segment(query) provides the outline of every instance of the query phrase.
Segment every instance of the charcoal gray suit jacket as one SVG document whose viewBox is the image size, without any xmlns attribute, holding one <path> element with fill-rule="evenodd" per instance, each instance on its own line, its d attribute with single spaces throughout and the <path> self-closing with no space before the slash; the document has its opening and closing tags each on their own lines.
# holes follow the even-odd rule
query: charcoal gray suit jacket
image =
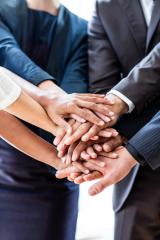
<svg viewBox="0 0 160 240">
<path fill-rule="evenodd" d="M 135 109 L 132 114 L 125 115 L 120 120 L 117 127 L 121 134 L 125 135 L 126 137 L 131 138 L 159 111 L 160 103 L 160 19 L 160 0 L 155 1 L 151 22 L 149 28 L 147 27 L 141 5 L 139 0 L 96 0 L 96 10 L 89 26 L 89 62 L 90 68 L 89 72 L 90 76 L 90 91 L 96 93 L 106 93 L 112 88 L 117 90 L 129 98 L 135 105 Z M 140 166 L 138 164 L 127 177 L 115 186 L 114 197 L 114 210 L 117 211 L 122 207 L 128 196 L 131 190 Z M 156 167 L 160 165 L 160 154 L 156 161 Z M 153 151 L 153 145 L 148 145 L 149 152 Z M 134 146 L 136 147 L 136 141 L 134 141 Z M 159 141 L 159 136 L 156 140 Z"/>
</svg>

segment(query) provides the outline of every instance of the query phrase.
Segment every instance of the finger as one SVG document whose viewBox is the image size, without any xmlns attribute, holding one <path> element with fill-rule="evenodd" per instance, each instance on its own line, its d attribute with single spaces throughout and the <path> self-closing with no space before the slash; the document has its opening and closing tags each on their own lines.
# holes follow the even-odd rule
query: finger
<svg viewBox="0 0 160 240">
<path fill-rule="evenodd" d="M 81 102 L 81 100 L 76 102 L 79 107 L 86 108 L 91 110 L 95 112 L 98 112 L 109 117 L 111 117 L 115 115 L 114 112 L 111 111 L 107 106 L 108 105 L 101 104 L 97 104 L 93 102 L 87 102 L 82 100 Z"/>
<path fill-rule="evenodd" d="M 108 129 L 102 130 L 99 132 L 99 136 L 107 138 L 114 137 L 118 136 L 119 133 L 114 129 L 110 128 L 106 128 Z"/>
<path fill-rule="evenodd" d="M 71 182 L 75 181 L 69 176 L 68 178 L 67 176 L 67 180 Z"/>
<path fill-rule="evenodd" d="M 79 143 L 74 150 L 72 156 L 72 161 L 76 161 L 80 159 L 80 157 L 81 153 L 85 150 L 87 146 L 86 143 L 82 142 L 79 142 Z M 87 144 L 89 144 L 88 142 Z"/>
<path fill-rule="evenodd" d="M 82 136 L 90 129 L 91 125 L 90 123 L 83 123 L 85 124 L 81 124 L 77 130 L 70 136 L 66 139 L 65 143 L 66 145 L 70 145 L 80 139 L 81 139 Z"/>
<path fill-rule="evenodd" d="M 65 154 L 66 154 L 69 147 L 70 146 L 63 144 L 65 143 L 61 141 L 61 143 L 59 144 L 57 148 L 58 152 L 58 156 L 59 158 L 63 158 Z"/>
<path fill-rule="evenodd" d="M 101 168 L 104 168 L 106 164 L 103 160 L 103 157 L 102 159 L 100 155 L 99 157 L 98 157 L 95 159 L 91 159 L 91 158 L 87 160 L 87 162 L 83 164 L 85 165 L 87 169 L 92 170 L 97 170 L 101 172 L 103 172 L 103 169 Z"/>
<path fill-rule="evenodd" d="M 101 152 L 103 150 L 102 146 L 98 144 L 94 144 L 93 147 L 97 152 Z"/>
<path fill-rule="evenodd" d="M 96 180 L 104 176 L 100 173 L 101 172 L 95 171 L 87 175 L 83 176 L 83 179 L 86 181 L 91 181 Z"/>
<path fill-rule="evenodd" d="M 66 134 L 66 131 L 63 129 L 59 129 L 59 130 L 57 134 L 56 138 L 55 138 L 53 143 L 55 144 L 53 145 L 57 145 L 55 146 L 59 145 L 62 140 Z M 74 123 L 75 125 L 75 120 L 72 119 L 67 122 L 69 123 L 72 127 Z"/>
<path fill-rule="evenodd" d="M 108 153 L 103 151 L 100 153 L 100 156 L 102 156 L 113 159 L 117 159 L 119 156 L 117 153 L 111 152 Z"/>
<path fill-rule="evenodd" d="M 95 141 L 99 139 L 99 136 L 95 136 L 90 139 L 93 141 Z"/>
<path fill-rule="evenodd" d="M 94 159 L 95 157 L 96 159 L 97 155 L 93 148 L 93 146 L 92 148 L 91 146 L 87 148 L 86 151 L 90 157 Z"/>
<path fill-rule="evenodd" d="M 64 169 L 60 170 L 59 169 L 56 173 L 56 178 L 61 179 L 71 176 L 69 175 L 74 172 L 80 172 L 73 166 L 69 167 L 68 167 Z"/>
<path fill-rule="evenodd" d="M 53 142 L 54 145 L 56 146 L 60 143 L 64 136 L 65 136 L 66 132 L 64 129 L 60 129 L 58 132 L 58 133 Z"/>
<path fill-rule="evenodd" d="M 90 172 L 88 168 L 87 168 L 80 162 L 73 162 L 72 165 L 81 172 L 85 174 L 88 174 Z"/>
<path fill-rule="evenodd" d="M 83 151 L 80 156 L 82 159 L 86 160 L 86 161 L 90 159 L 90 155 L 85 151 Z"/>
<path fill-rule="evenodd" d="M 80 176 L 75 179 L 74 182 L 76 184 L 81 184 L 85 182 L 84 178 L 82 178 L 86 175 L 84 174 Z"/>
<path fill-rule="evenodd" d="M 75 114 L 84 119 L 92 123 L 97 125 L 102 126 L 104 125 L 104 121 L 103 121 L 95 114 L 87 108 L 87 106 L 85 108 L 85 104 L 82 104 L 80 103 L 84 101 L 78 100 L 76 100 L 76 103 L 71 105 L 71 103 L 68 107 L 68 111 L 67 109 L 66 111 L 71 114 Z M 87 104 L 87 102 L 84 102 L 85 103 Z M 91 102 L 90 104 L 92 104 Z M 82 105 L 84 106 L 81 106 Z"/>
<path fill-rule="evenodd" d="M 70 135 L 68 134 L 66 134 L 63 139 L 62 139 L 60 143 L 57 147 L 57 149 L 59 152 L 58 157 L 60 157 L 61 158 L 66 152 L 69 146 L 64 142 L 69 138 L 70 138 Z M 74 120 L 74 124 L 72 126 L 73 132 L 82 124 L 78 122 L 76 122 Z"/>
<path fill-rule="evenodd" d="M 68 122 L 62 117 L 58 116 L 60 115 L 55 115 L 53 119 L 53 120 L 56 124 L 62 128 L 69 134 L 73 133 L 72 132 L 72 128 Z"/>
<path fill-rule="evenodd" d="M 91 127 L 87 133 L 82 136 L 81 140 L 85 142 L 89 141 L 90 139 L 97 135 L 98 135 L 98 134 L 101 129 L 97 126 L 95 125 Z"/>
<path fill-rule="evenodd" d="M 112 120 L 110 118 L 105 115 L 101 114 L 103 113 L 96 112 L 97 116 L 98 116 L 105 122 L 110 122 Z"/>
<path fill-rule="evenodd" d="M 103 98 L 107 95 L 103 94 L 99 94 L 89 93 L 75 93 L 74 95 L 77 97 L 81 97 L 79 98 L 83 97 L 81 98 L 88 97 L 96 97 Z"/>
<path fill-rule="evenodd" d="M 114 101 L 105 97 L 105 95 L 93 94 L 77 94 L 76 97 L 83 100 L 84 101 L 97 103 L 95 104 L 98 104 L 113 105 L 114 103 Z"/>
<path fill-rule="evenodd" d="M 74 143 L 70 146 L 69 147 L 66 158 L 66 163 L 69 164 L 72 162 L 72 156 L 73 152 L 76 147 L 78 143 L 76 142 Z"/>
<path fill-rule="evenodd" d="M 112 184 L 112 183 L 108 177 L 103 177 L 102 179 L 89 188 L 89 192 L 88 190 L 90 196 L 94 196 L 100 193 L 106 188 Z"/>
<path fill-rule="evenodd" d="M 118 134 L 118 136 L 110 139 L 105 143 L 103 145 L 103 150 L 106 152 L 110 152 L 115 151 L 113 150 L 122 144 L 122 142 L 121 138 Z"/>
<path fill-rule="evenodd" d="M 73 181 L 78 177 L 82 175 L 82 173 L 71 173 L 70 177 Z"/>
<path fill-rule="evenodd" d="M 87 122 L 86 121 L 86 120 L 75 114 L 71 114 L 71 118 L 72 118 L 77 121 L 81 123 Z"/>
</svg>

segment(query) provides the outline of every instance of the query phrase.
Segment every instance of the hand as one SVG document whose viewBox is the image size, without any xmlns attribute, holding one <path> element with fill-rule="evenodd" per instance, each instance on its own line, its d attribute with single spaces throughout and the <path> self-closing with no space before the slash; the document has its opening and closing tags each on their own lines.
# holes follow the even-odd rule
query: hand
<svg viewBox="0 0 160 240">
<path fill-rule="evenodd" d="M 47 95 L 46 96 L 42 96 L 40 100 L 39 101 L 44 108 L 47 112 L 50 118 L 58 125 L 64 128 L 67 132 L 71 133 L 72 132 L 72 128 L 64 118 L 68 118 L 73 117 L 83 122 L 86 120 L 90 122 L 99 126 L 103 126 L 104 125 L 104 121 L 94 113 L 92 112 L 97 112 L 102 115 L 106 116 L 105 120 L 110 122 L 110 118 L 115 114 L 106 106 L 114 104 L 113 103 L 113 101 L 106 98 L 102 95 L 88 94 L 66 94 L 66 93 L 56 96 L 52 94 L 47 93 Z"/>
<path fill-rule="evenodd" d="M 91 186 L 89 190 L 89 194 L 92 196 L 96 195 L 103 191 L 105 188 L 109 186 L 117 183 L 127 176 L 131 170 L 137 163 L 137 162 L 127 150 L 126 148 L 122 147 L 120 147 L 114 152 L 117 153 L 119 157 L 113 160 L 113 159 L 106 157 L 101 156 L 101 157 L 106 164 L 103 170 L 103 173 L 104 177 L 103 177 L 96 183 L 92 186 Z M 91 173 L 91 174 L 86 175 L 83 177 L 84 181 L 91 181 L 97 179 L 97 176 L 93 176 L 95 175 Z M 105 170 L 105 174 L 104 172 Z"/>
<path fill-rule="evenodd" d="M 122 137 L 116 132 L 118 131 L 113 132 L 112 136 L 111 134 L 109 139 L 109 133 L 111 132 L 105 132 L 105 130 L 102 130 L 99 134 L 100 136 L 105 137 L 105 142 L 103 144 L 97 140 L 97 142 L 93 144 L 94 145 L 88 147 L 82 152 L 81 153 L 81 158 L 87 161 L 91 158 L 95 158 L 94 159 L 103 151 L 107 153 L 109 153 L 111 154 L 107 156 L 111 156 L 115 154 L 111 152 L 117 148 L 117 147 L 122 145 Z M 108 135 L 108 139 L 107 137 Z"/>
<path fill-rule="evenodd" d="M 117 135 L 116 137 L 108 139 L 104 138 L 101 139 L 96 142 L 90 141 L 86 143 L 82 142 L 74 143 L 69 149 L 68 154 L 66 157 L 66 162 L 67 164 L 71 162 L 73 160 L 77 161 L 80 157 L 85 160 L 88 161 L 97 166 L 104 167 L 104 161 L 99 157 L 97 161 L 97 156 L 94 158 L 91 157 L 90 154 L 86 153 L 85 149 L 87 148 L 87 149 L 93 146 L 97 145 L 97 147 L 101 147 L 101 151 L 95 151 L 95 153 L 96 155 L 101 155 L 113 159 L 118 157 L 117 153 L 113 152 L 116 148 L 122 144 L 122 139 L 120 135 Z M 74 179 L 73 176 L 72 178 L 73 182 L 75 180 L 76 183 L 82 182 L 84 182 L 83 175 L 80 170 L 79 165 L 76 165 L 76 162 L 75 162 L 71 164 L 74 165 L 78 170 L 78 174 L 77 176 L 77 171 L 75 171 L 76 174 Z M 58 179 L 59 178 L 63 178 L 63 176 L 70 178 L 69 170 L 68 172 L 66 168 L 65 170 L 61 172 L 62 171 L 57 172 Z M 92 175 L 97 177 L 97 168 L 95 173 L 94 171 L 92 174 Z M 94 169 L 95 168 L 92 168 L 92 172 Z M 77 178 L 78 176 L 78 179 L 75 178 Z"/>
<path fill-rule="evenodd" d="M 90 158 L 94 158 L 94 160 L 97 156 L 97 152 L 94 149 L 102 146 L 102 149 L 107 152 L 113 151 L 116 147 L 120 146 L 122 142 L 121 138 L 116 130 L 109 128 L 105 133 L 104 131 L 100 132 L 100 138 L 96 140 L 90 140 L 87 142 L 78 141 L 70 145 L 68 149 L 66 144 L 62 145 L 62 149 L 60 145 L 58 148 L 59 152 L 58 156 L 61 157 L 65 154 L 66 150 L 68 150 L 68 151 L 65 157 L 65 160 L 67 164 L 71 163 L 73 161 L 77 161 L 81 158 L 88 161 Z M 87 154 L 88 155 L 90 154 L 89 158 L 88 158 Z"/>
<path fill-rule="evenodd" d="M 110 98 L 112 102 L 113 101 L 114 104 L 108 106 L 113 113 L 114 111 L 114 116 L 110 117 L 111 121 L 108 122 L 102 126 L 101 127 L 96 125 L 91 124 L 91 121 L 87 123 L 85 123 L 79 126 L 76 131 L 74 131 L 72 135 L 66 140 L 66 144 L 70 145 L 82 138 L 82 141 L 88 141 L 94 137 L 99 133 L 99 131 L 105 128 L 108 128 L 114 125 L 117 121 L 120 115 L 121 115 L 127 112 L 128 111 L 128 107 L 121 99 L 116 96 L 112 94 L 109 94 L 107 97 L 108 101 Z M 64 137 L 66 133 L 64 130 L 63 132 L 55 138 L 54 144 L 57 145 L 59 144 Z M 101 118 L 103 119 L 102 115 L 101 113 Z"/>
</svg>

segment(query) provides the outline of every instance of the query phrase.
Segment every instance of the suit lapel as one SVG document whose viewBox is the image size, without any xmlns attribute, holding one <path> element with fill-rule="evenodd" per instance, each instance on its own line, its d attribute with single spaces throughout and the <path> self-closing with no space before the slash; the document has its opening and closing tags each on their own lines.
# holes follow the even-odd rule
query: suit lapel
<svg viewBox="0 0 160 240">
<path fill-rule="evenodd" d="M 153 9 L 152 16 L 150 24 L 148 31 L 147 38 L 146 49 L 148 49 L 148 48 L 153 36 L 156 29 L 159 21 L 160 19 L 160 0 L 156 0 L 158 1 L 155 1 L 155 5 Z"/>
<path fill-rule="evenodd" d="M 127 19 L 126 23 L 128 23 L 130 30 L 131 33 L 141 54 L 144 54 L 145 50 L 146 41 L 147 31 L 147 27 L 146 23 L 142 9 L 141 5 L 139 1 L 140 0 L 119 0 L 119 3 L 123 9 L 124 13 L 125 14 Z"/>
</svg>

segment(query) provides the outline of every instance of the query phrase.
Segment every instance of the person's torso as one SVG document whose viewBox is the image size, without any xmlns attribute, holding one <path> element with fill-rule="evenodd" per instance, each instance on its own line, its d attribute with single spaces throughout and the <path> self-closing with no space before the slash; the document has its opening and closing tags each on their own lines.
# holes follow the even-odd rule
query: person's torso
<svg viewBox="0 0 160 240">
<path fill-rule="evenodd" d="M 160 8 L 160 4 L 158 0 L 153 10 L 151 20 L 148 28 L 147 26 L 143 10 L 139 0 L 113 0 L 111 1 L 99 1 L 99 13 L 103 26 L 103 27 L 110 42 L 117 58 L 121 71 L 121 76 L 122 78 L 126 77 L 136 64 L 138 64 L 156 45 L 160 40 L 160 10 L 157 10 L 158 6 Z M 119 129 L 122 133 L 126 133 L 126 127 L 127 129 L 128 137 L 130 137 L 147 122 L 148 122 L 159 109 L 160 103 L 160 89 L 157 89 L 157 94 L 145 104 L 145 107 L 142 113 L 138 114 L 135 110 L 131 115 L 125 115 L 121 120 L 119 124 Z"/>
</svg>

